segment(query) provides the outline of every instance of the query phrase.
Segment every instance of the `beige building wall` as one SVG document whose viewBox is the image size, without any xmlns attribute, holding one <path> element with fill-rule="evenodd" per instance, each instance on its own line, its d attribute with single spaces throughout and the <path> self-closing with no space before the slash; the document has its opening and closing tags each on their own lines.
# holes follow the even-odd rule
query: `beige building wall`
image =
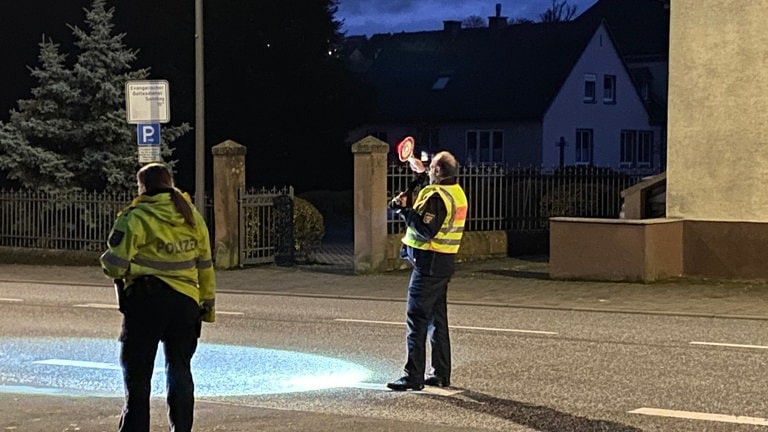
<svg viewBox="0 0 768 432">
<path fill-rule="evenodd" d="M 768 1 L 722 0 L 673 0 L 670 11 L 669 126 L 668 131 L 667 217 L 699 220 L 768 222 L 768 24 Z"/>
</svg>

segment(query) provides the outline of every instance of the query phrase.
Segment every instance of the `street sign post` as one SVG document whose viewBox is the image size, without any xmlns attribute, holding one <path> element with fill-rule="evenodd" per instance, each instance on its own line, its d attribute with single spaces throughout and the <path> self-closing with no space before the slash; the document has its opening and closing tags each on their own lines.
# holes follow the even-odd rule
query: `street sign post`
<svg viewBox="0 0 768 432">
<path fill-rule="evenodd" d="M 170 118 L 169 86 L 167 80 L 132 80 L 126 82 L 125 87 L 126 110 L 127 122 L 131 124 L 156 123 L 168 123 Z"/>
<path fill-rule="evenodd" d="M 155 162 L 162 162 L 161 153 L 161 141 L 160 124 L 170 122 L 169 84 L 167 80 L 130 80 L 125 83 L 126 114 L 128 124 L 137 124 L 138 159 L 140 164 Z"/>
<path fill-rule="evenodd" d="M 150 124 L 137 124 L 137 140 L 139 145 L 159 145 L 161 141 L 160 140 L 160 124 L 156 123 Z"/>
<path fill-rule="evenodd" d="M 161 162 L 161 142 L 160 123 L 153 123 L 149 124 L 137 124 L 137 137 L 138 147 L 139 163 Z"/>
</svg>

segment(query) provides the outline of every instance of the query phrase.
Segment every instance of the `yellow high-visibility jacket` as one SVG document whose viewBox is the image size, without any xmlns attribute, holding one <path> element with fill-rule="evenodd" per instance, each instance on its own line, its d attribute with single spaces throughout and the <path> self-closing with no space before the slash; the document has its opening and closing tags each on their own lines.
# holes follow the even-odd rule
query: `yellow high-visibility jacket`
<svg viewBox="0 0 768 432">
<path fill-rule="evenodd" d="M 143 194 L 135 199 L 130 206 L 119 214 L 110 233 L 107 250 L 102 255 L 100 260 L 104 273 L 109 277 L 115 279 L 125 279 L 125 286 L 129 287 L 136 277 L 151 275 L 162 280 L 175 290 L 192 298 L 208 311 L 202 316 L 204 321 L 211 322 L 215 320 L 215 295 L 216 287 L 208 229 L 202 217 L 190 202 L 188 195 L 183 194 L 194 213 L 195 227 L 190 226 L 176 209 L 171 199 L 171 192 L 162 192 L 152 195 Z"/>
<path fill-rule="evenodd" d="M 468 201 L 462 188 L 457 184 L 448 185 L 432 184 L 420 190 L 413 207 L 415 211 L 419 212 L 433 194 L 439 194 L 446 206 L 447 214 L 438 233 L 431 239 L 424 241 L 412 228 L 407 228 L 405 235 L 402 240 L 405 245 L 420 249 L 449 254 L 454 254 L 458 253 L 465 224 L 468 207 Z"/>
</svg>

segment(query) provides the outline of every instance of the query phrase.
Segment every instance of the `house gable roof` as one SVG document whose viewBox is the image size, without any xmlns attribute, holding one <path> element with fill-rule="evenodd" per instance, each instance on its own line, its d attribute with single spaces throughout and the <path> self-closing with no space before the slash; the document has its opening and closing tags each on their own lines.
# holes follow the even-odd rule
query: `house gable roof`
<svg viewBox="0 0 768 432">
<path fill-rule="evenodd" d="M 560 23 L 518 24 L 498 29 L 488 28 L 469 28 L 456 31 L 436 31 L 373 35 L 364 49 L 372 62 L 365 73 L 365 79 L 377 90 L 379 114 L 378 121 L 417 122 L 541 119 L 600 24 L 573 21 Z"/>
<path fill-rule="evenodd" d="M 667 59 L 669 50 L 669 0 L 598 0 L 594 5 L 577 17 L 576 21 L 594 24 L 605 21 L 610 29 L 620 54 L 628 59 L 658 58 Z"/>
</svg>

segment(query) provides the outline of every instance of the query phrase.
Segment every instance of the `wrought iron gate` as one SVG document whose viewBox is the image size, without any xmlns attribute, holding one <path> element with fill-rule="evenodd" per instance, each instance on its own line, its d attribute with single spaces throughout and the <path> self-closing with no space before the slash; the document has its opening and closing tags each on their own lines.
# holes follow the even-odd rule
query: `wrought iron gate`
<svg viewBox="0 0 768 432">
<path fill-rule="evenodd" d="M 240 190 L 238 200 L 239 218 L 239 240 L 240 266 L 275 262 L 280 245 L 288 239 L 292 242 L 292 212 L 282 211 L 275 203 L 287 202 L 292 203 L 294 194 L 293 187 L 289 186 L 281 188 Z M 289 200 L 280 200 L 279 197 L 289 197 Z M 287 236 L 286 231 L 291 234 Z"/>
</svg>

